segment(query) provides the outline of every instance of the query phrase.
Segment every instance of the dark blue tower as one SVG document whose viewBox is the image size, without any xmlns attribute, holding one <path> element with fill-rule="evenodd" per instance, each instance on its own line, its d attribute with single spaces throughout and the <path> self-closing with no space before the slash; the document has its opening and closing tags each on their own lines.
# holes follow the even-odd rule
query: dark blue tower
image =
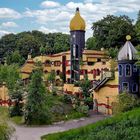
<svg viewBox="0 0 140 140">
<path fill-rule="evenodd" d="M 71 83 L 73 83 L 80 80 L 80 68 L 79 63 L 82 58 L 82 53 L 85 47 L 85 23 L 84 19 L 80 16 L 79 8 L 77 8 L 76 11 L 76 13 L 72 20 L 71 19 L 70 25 L 71 41 L 70 40 L 71 44 Z"/>
<path fill-rule="evenodd" d="M 118 57 L 118 62 L 119 78 L 119 91 L 120 93 L 125 92 L 137 95 L 139 95 L 139 90 L 140 92 L 139 85 L 139 69 L 136 65 L 135 63 L 137 62 L 137 56 L 136 58 L 137 51 L 129 40 L 132 38 L 129 36 L 127 36 L 127 40 L 125 44 L 121 49 L 119 52 Z"/>
</svg>

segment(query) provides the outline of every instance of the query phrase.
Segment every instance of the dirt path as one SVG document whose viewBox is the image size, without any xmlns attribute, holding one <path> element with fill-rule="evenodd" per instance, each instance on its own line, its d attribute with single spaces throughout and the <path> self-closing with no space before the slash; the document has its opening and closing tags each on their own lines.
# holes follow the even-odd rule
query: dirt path
<svg viewBox="0 0 140 140">
<path fill-rule="evenodd" d="M 94 123 L 100 120 L 102 120 L 106 118 L 106 116 L 102 115 L 94 115 L 91 117 L 87 118 L 83 118 L 75 120 L 71 120 L 66 122 L 59 122 L 59 123 L 47 126 L 37 127 L 29 127 L 13 125 L 15 127 L 16 131 L 14 135 L 11 140 L 40 140 L 40 137 L 43 135 L 52 133 L 65 131 L 73 128 L 76 128 L 87 125 L 88 124 Z"/>
</svg>

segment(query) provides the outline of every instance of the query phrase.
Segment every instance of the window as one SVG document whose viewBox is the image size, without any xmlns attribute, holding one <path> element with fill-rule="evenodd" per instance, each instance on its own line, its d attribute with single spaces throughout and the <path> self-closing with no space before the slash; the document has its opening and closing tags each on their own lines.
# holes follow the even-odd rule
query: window
<svg viewBox="0 0 140 140">
<path fill-rule="evenodd" d="M 122 76 L 123 74 L 123 66 L 121 65 L 119 65 L 119 76 Z"/>
<path fill-rule="evenodd" d="M 129 90 L 129 84 L 130 83 L 126 82 L 122 84 L 122 91 L 124 91 L 128 92 Z"/>
<path fill-rule="evenodd" d="M 99 58 L 97 58 L 97 62 L 101 62 L 101 59 Z"/>
<path fill-rule="evenodd" d="M 133 65 L 133 72 L 137 72 L 137 66 L 135 65 Z"/>
<path fill-rule="evenodd" d="M 135 82 L 132 86 L 132 92 L 138 92 L 138 84 L 136 83 Z"/>
<path fill-rule="evenodd" d="M 94 65 L 94 62 L 87 62 L 88 65 Z"/>
<path fill-rule="evenodd" d="M 126 76 L 131 76 L 131 67 L 128 63 L 126 66 L 125 73 L 126 71 Z"/>
<path fill-rule="evenodd" d="M 60 66 L 61 64 L 61 62 L 59 61 L 55 61 L 54 64 L 54 66 Z"/>
<path fill-rule="evenodd" d="M 46 66 L 51 66 L 51 61 L 50 60 L 46 60 L 45 65 Z"/>
</svg>

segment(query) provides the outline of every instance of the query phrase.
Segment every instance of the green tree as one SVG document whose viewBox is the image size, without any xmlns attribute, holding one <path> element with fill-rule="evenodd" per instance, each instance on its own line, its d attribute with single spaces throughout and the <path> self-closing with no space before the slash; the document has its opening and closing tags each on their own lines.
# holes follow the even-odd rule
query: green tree
<svg viewBox="0 0 140 140">
<path fill-rule="evenodd" d="M 7 86 L 9 90 L 13 90 L 16 84 L 16 83 L 20 78 L 19 69 L 17 65 L 6 65 L 8 66 L 4 65 L 0 65 L 0 84 L 6 83 L 6 87 Z"/>
<path fill-rule="evenodd" d="M 25 120 L 26 124 L 46 124 L 50 122 L 50 118 L 48 109 L 47 104 L 47 98 L 46 89 L 42 78 L 43 74 L 42 70 L 38 69 L 35 69 L 31 77 L 31 81 L 28 88 L 28 93 L 27 100 L 25 106 Z"/>
<path fill-rule="evenodd" d="M 25 92 L 24 89 L 25 91 L 23 84 L 23 82 L 21 81 L 17 81 L 15 86 L 14 89 L 9 91 L 10 99 L 16 103 L 10 107 L 9 109 L 10 113 L 9 111 L 10 114 L 10 117 L 17 116 L 22 116 L 23 114 L 23 96 Z"/>
<path fill-rule="evenodd" d="M 17 65 L 21 66 L 25 61 L 24 57 L 21 56 L 18 50 L 14 51 L 12 54 L 8 54 L 6 57 L 6 63 L 9 65 L 13 64 L 17 64 Z"/>
<path fill-rule="evenodd" d="M 99 48 L 96 48 L 96 38 L 95 37 L 91 37 L 87 39 L 86 44 L 86 48 L 90 50 L 97 50 Z"/>
<path fill-rule="evenodd" d="M 81 82 L 80 80 L 80 86 L 82 93 L 82 94 L 85 99 L 89 97 L 90 97 L 90 92 L 91 94 L 90 90 L 92 85 L 91 86 L 91 82 L 92 81 L 88 80 L 88 76 L 86 74 L 85 77 Z"/>
<path fill-rule="evenodd" d="M 138 40 L 139 45 L 140 43 L 140 11 L 139 9 L 137 20 L 135 26 L 136 36 Z"/>
<path fill-rule="evenodd" d="M 99 49 L 103 47 L 104 48 L 108 48 L 118 46 L 119 48 L 124 44 L 126 40 L 125 39 L 126 35 L 128 35 L 128 34 L 132 36 L 132 41 L 134 45 L 135 33 L 136 35 L 134 28 L 133 23 L 132 25 L 133 20 L 131 20 L 128 16 L 122 15 L 124 16 L 119 16 L 119 17 L 111 15 L 108 15 L 108 16 L 94 23 L 93 24 L 93 28 L 92 26 L 93 32 L 93 37 L 95 37 L 96 41 L 96 48 Z"/>
</svg>

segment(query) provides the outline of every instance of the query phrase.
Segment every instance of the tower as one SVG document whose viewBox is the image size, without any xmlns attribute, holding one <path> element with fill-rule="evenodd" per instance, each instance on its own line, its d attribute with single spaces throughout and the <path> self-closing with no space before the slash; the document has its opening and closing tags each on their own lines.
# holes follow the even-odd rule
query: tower
<svg viewBox="0 0 140 140">
<path fill-rule="evenodd" d="M 80 80 L 80 69 L 79 62 L 80 62 L 82 58 L 82 54 L 83 50 L 85 47 L 85 27 L 86 27 L 84 19 L 80 16 L 79 8 L 76 8 L 76 12 L 75 16 L 72 19 L 70 23 L 70 30 L 71 38 L 70 42 L 71 46 L 70 48 L 71 52 L 71 83 L 75 82 L 79 80 Z"/>
<path fill-rule="evenodd" d="M 139 70 L 136 65 L 137 57 L 136 58 L 137 51 L 134 47 L 130 41 L 131 37 L 131 36 L 127 35 L 129 36 L 126 36 L 127 41 L 126 42 L 124 46 L 120 49 L 118 56 L 118 62 L 119 78 L 119 91 L 120 93 L 125 91 L 126 92 L 131 93 L 137 95 L 139 94 Z"/>
</svg>

